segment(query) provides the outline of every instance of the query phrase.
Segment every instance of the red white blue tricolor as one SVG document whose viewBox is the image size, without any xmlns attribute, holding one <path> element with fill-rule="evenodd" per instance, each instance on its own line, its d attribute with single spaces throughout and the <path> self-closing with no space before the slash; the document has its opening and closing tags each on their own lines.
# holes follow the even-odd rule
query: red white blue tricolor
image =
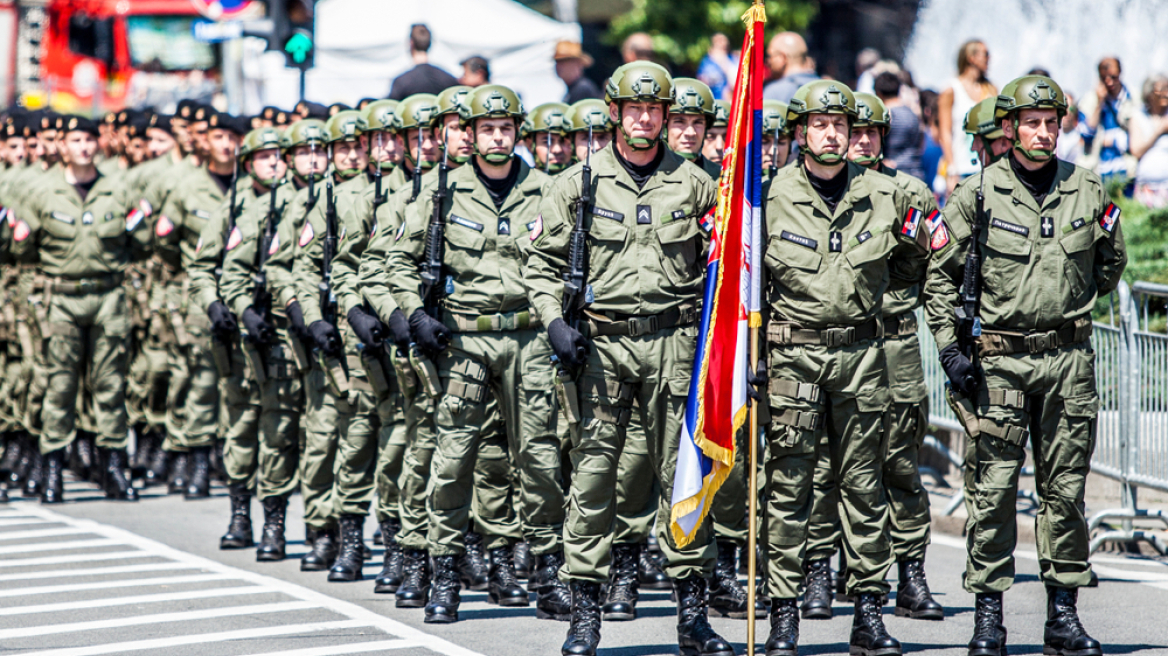
<svg viewBox="0 0 1168 656">
<path fill-rule="evenodd" d="M 762 86 L 765 79 L 763 25 L 766 20 L 763 6 L 755 5 L 742 17 L 747 26 L 729 123 L 727 146 L 723 160 L 716 207 L 712 219 L 708 265 L 696 355 L 681 431 L 671 501 L 671 533 L 679 547 L 691 543 L 710 509 L 716 492 L 729 475 L 735 461 L 736 435 L 747 420 L 747 374 L 750 368 L 750 328 L 761 326 L 760 308 L 762 168 L 761 164 Z"/>
</svg>

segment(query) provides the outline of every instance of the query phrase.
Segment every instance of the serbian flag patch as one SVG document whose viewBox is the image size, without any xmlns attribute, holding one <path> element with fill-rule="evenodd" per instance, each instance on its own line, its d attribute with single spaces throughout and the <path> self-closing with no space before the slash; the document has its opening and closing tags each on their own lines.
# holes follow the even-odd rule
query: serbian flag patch
<svg viewBox="0 0 1168 656">
<path fill-rule="evenodd" d="M 268 255 L 271 256 L 275 255 L 279 249 L 279 235 L 278 233 L 274 235 L 268 249 Z"/>
<path fill-rule="evenodd" d="M 155 232 L 158 237 L 165 237 L 173 231 L 175 227 L 172 221 L 164 214 L 161 215 L 156 223 Z"/>
<path fill-rule="evenodd" d="M 1114 203 L 1110 203 L 1104 212 L 1099 221 L 1100 226 L 1108 233 L 1112 233 L 1119 222 L 1121 214 L 1121 210 Z"/>
<path fill-rule="evenodd" d="M 699 224 L 702 231 L 708 233 L 713 230 L 714 223 L 717 206 L 715 205 L 704 215 L 699 219 Z"/>
<path fill-rule="evenodd" d="M 378 228 L 378 223 L 375 219 L 371 226 L 369 237 L 371 239 L 377 234 Z"/>
<path fill-rule="evenodd" d="M 542 214 L 539 214 L 534 224 L 535 225 L 531 228 L 529 237 L 532 242 L 536 241 L 543 231 L 543 225 Z"/>
<path fill-rule="evenodd" d="M 926 227 L 929 233 L 932 234 L 936 231 L 937 227 L 942 224 L 940 210 L 935 210 L 926 217 Z"/>
<path fill-rule="evenodd" d="M 141 209 L 135 208 L 126 216 L 126 232 L 133 231 L 139 225 L 146 215 Z"/>
<path fill-rule="evenodd" d="M 911 239 L 916 239 L 919 229 L 920 222 L 922 217 L 922 212 L 916 208 L 911 208 L 906 215 L 901 230 L 901 234 Z"/>
<path fill-rule="evenodd" d="M 203 239 L 201 235 L 197 241 L 197 242 L 195 250 L 196 255 L 200 252 L 203 246 Z"/>
<path fill-rule="evenodd" d="M 310 221 L 306 221 L 298 242 L 298 245 L 302 248 L 308 245 L 313 239 L 315 235 L 312 225 Z"/>
<path fill-rule="evenodd" d="M 242 241 L 242 234 L 239 227 L 235 226 L 232 230 L 227 241 L 226 250 L 230 251 L 239 246 Z"/>
<path fill-rule="evenodd" d="M 18 220 L 13 229 L 13 237 L 16 242 L 21 242 L 28 238 L 30 234 L 30 228 L 27 223 L 22 220 Z"/>
</svg>

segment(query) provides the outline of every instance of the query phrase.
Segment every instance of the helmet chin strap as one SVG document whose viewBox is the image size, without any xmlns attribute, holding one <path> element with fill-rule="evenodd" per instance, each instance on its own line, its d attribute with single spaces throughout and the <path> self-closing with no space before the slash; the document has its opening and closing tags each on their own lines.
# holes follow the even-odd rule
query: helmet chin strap
<svg viewBox="0 0 1168 656">
<path fill-rule="evenodd" d="M 804 149 L 803 152 L 815 162 L 827 166 L 832 166 L 840 163 L 844 159 L 844 155 L 834 153 L 817 155 L 809 149 Z"/>
<path fill-rule="evenodd" d="M 875 169 L 883 159 L 883 154 L 882 152 L 875 155 L 860 156 L 852 159 L 853 162 L 866 168 Z"/>
<path fill-rule="evenodd" d="M 687 152 L 673 151 L 677 154 L 688 161 L 692 162 L 697 160 L 700 154 L 701 153 L 689 153 Z"/>
</svg>

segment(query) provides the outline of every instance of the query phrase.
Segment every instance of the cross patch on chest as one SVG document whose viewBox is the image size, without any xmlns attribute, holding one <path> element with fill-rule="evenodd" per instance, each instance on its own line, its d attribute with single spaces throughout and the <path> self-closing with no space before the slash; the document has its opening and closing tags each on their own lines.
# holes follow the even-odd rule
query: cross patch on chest
<svg viewBox="0 0 1168 656">
<path fill-rule="evenodd" d="M 1041 237 L 1046 238 L 1052 238 L 1054 235 L 1054 221 L 1052 217 L 1046 216 L 1041 218 L 1040 231 Z"/>
<path fill-rule="evenodd" d="M 829 250 L 833 253 L 838 253 L 842 251 L 842 237 L 840 232 L 831 232 L 829 243 Z"/>
</svg>

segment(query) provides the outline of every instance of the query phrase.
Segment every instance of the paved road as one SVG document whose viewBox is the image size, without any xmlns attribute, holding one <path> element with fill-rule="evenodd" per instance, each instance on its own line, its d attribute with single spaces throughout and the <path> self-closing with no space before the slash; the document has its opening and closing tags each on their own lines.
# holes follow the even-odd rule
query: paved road
<svg viewBox="0 0 1168 656">
<path fill-rule="evenodd" d="M 69 483 L 67 504 L 47 509 L 31 500 L 16 499 L 0 509 L 0 654 L 83 656 L 102 654 L 164 654 L 168 656 L 331 656 L 345 654 L 547 656 L 557 655 L 567 624 L 535 619 L 534 608 L 504 609 L 486 604 L 485 593 L 465 593 L 459 624 L 435 627 L 423 624 L 421 610 L 396 610 L 390 596 L 372 594 L 372 579 L 380 568 L 380 548 L 361 583 L 329 584 L 322 573 L 300 573 L 295 558 L 305 552 L 298 497 L 292 500 L 288 562 L 258 565 L 252 551 L 221 552 L 216 547 L 228 515 L 228 501 L 221 488 L 211 500 L 188 502 L 149 490 L 137 505 L 106 502 L 89 484 Z M 1168 655 L 1168 562 L 1111 555 L 1095 557 L 1101 586 L 1081 593 L 1084 622 L 1111 654 Z M 934 591 L 947 610 L 945 622 L 912 621 L 885 614 L 887 624 L 909 653 L 959 656 L 972 630 L 972 598 L 960 590 L 964 543 L 959 538 L 936 534 L 927 566 Z M 651 591 L 642 595 L 641 620 L 604 625 L 601 656 L 649 656 L 675 654 L 674 609 L 666 593 Z M 1019 582 L 1006 598 L 1011 654 L 1041 654 L 1044 596 L 1032 547 L 1018 558 Z M 846 654 L 852 609 L 838 603 L 834 620 L 802 623 L 802 654 Z M 745 621 L 714 619 L 714 627 L 745 653 Z M 765 640 L 767 624 L 758 622 L 758 644 Z"/>
</svg>

